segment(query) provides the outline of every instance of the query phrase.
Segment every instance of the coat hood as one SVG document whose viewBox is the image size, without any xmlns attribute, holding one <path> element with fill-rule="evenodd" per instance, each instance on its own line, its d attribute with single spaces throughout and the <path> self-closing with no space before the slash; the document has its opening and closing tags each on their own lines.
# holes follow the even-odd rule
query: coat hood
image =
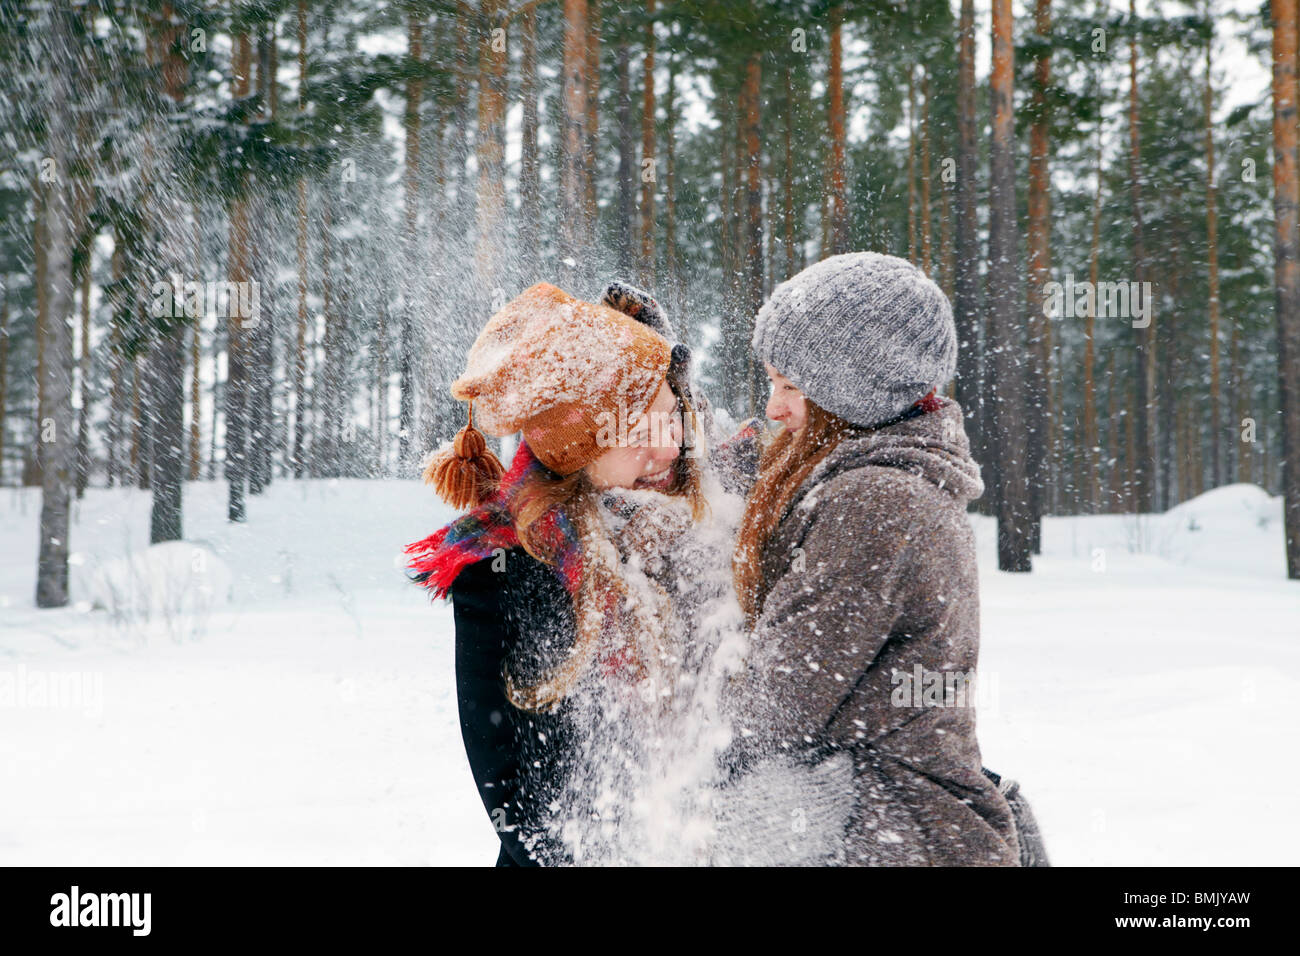
<svg viewBox="0 0 1300 956">
<path fill-rule="evenodd" d="M 957 500 L 962 507 L 983 494 L 984 486 L 980 477 L 980 467 L 971 456 L 960 405 L 951 399 L 939 398 L 937 410 L 916 416 L 863 435 L 844 439 L 811 474 L 791 504 L 792 508 L 814 487 L 848 470 L 868 466 L 900 469 L 925 479 Z"/>
</svg>

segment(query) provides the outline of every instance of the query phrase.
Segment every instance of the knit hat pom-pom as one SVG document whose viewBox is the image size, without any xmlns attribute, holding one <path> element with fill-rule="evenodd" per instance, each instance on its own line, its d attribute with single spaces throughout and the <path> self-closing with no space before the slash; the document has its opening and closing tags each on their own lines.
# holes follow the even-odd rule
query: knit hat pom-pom
<svg viewBox="0 0 1300 956">
<path fill-rule="evenodd" d="M 501 461 L 488 449 L 484 436 L 473 427 L 472 410 L 469 423 L 457 433 L 451 444 L 435 454 L 430 460 L 424 472 L 424 482 L 433 485 L 438 495 L 452 507 L 461 510 L 476 507 L 488 499 L 496 490 L 504 471 Z"/>
</svg>

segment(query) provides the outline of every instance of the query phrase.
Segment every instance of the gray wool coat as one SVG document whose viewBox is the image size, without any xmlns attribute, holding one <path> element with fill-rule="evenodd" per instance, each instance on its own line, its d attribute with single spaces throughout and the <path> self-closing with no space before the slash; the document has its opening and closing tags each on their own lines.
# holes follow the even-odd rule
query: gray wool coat
<svg viewBox="0 0 1300 956">
<path fill-rule="evenodd" d="M 971 459 L 959 405 L 944 399 L 942 408 L 841 442 L 798 489 L 761 557 L 766 590 L 752 642 L 754 661 L 747 678 L 742 754 L 840 749 L 853 753 L 855 804 L 842 861 L 862 865 L 1019 865 L 1019 850 L 1012 811 L 995 784 L 981 770 L 972 685 L 979 649 L 978 581 L 973 533 L 964 510 L 983 491 L 978 465 Z"/>
</svg>

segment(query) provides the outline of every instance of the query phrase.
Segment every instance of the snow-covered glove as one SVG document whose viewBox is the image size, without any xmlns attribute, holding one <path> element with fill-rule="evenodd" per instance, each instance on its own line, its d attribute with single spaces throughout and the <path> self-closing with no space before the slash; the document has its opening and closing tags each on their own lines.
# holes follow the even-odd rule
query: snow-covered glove
<svg viewBox="0 0 1300 956">
<path fill-rule="evenodd" d="M 648 500 L 641 502 L 617 534 L 615 540 L 616 547 L 625 560 L 638 559 L 643 570 L 652 577 L 659 576 L 666 560 L 692 526 L 692 519 L 688 504 L 682 499 L 659 496 L 659 500 Z"/>
<path fill-rule="evenodd" d="M 601 303 L 617 310 L 645 324 L 664 337 L 670 344 L 677 342 L 675 332 L 660 306 L 650 293 L 627 282 L 616 280 L 608 284 L 601 299 Z"/>
<path fill-rule="evenodd" d="M 716 844 L 712 862 L 718 865 L 773 865 L 806 866 L 834 863 L 844 850 L 846 832 L 856 806 L 854 788 L 854 768 L 850 755 L 841 751 L 813 765 L 786 755 L 768 758 L 723 787 L 714 796 Z"/>
</svg>

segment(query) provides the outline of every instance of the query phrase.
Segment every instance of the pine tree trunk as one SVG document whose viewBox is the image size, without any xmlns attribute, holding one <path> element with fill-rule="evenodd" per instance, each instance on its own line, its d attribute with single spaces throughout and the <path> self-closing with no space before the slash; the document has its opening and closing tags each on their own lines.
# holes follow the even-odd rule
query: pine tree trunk
<svg viewBox="0 0 1300 956">
<path fill-rule="evenodd" d="M 1273 111 L 1275 242 L 1275 280 L 1278 347 L 1279 392 L 1282 436 L 1284 515 L 1288 578 L 1300 580 L 1300 224 L 1296 218 L 1300 207 L 1300 183 L 1297 179 L 1297 89 L 1296 85 L 1297 17 L 1296 0 L 1272 0 L 1273 32 Z"/>
<path fill-rule="evenodd" d="M 590 222 L 595 224 L 597 215 L 597 184 L 600 150 L 598 126 L 599 118 L 600 52 L 601 16 L 600 0 L 588 0 L 587 33 L 587 79 L 588 83 L 586 129 L 587 138 L 585 180 L 587 214 Z"/>
<path fill-rule="evenodd" d="M 308 222 L 307 185 L 305 177 L 299 177 L 297 185 L 296 228 L 297 278 L 298 306 L 294 358 L 292 364 L 292 387 L 294 395 L 294 422 L 292 446 L 292 466 L 294 479 L 302 479 L 305 467 L 306 415 L 306 348 L 308 313 L 307 298 L 308 278 Z M 307 7 L 306 0 L 299 0 L 297 5 L 298 77 L 298 113 L 305 114 L 305 92 L 307 81 Z"/>
<path fill-rule="evenodd" d="M 1206 70 L 1204 96 L 1205 108 L 1206 202 L 1210 381 L 1210 487 L 1218 487 L 1222 482 L 1222 462 L 1223 432 L 1220 371 L 1220 307 L 1217 238 L 1217 191 L 1215 180 L 1213 121 L 1212 53 L 1214 40 L 1213 25 L 1207 0 L 1205 8 L 1205 16 L 1211 32 L 1206 42 Z"/>
<path fill-rule="evenodd" d="M 561 149 L 562 155 L 560 208 L 564 211 L 560 219 L 561 258 L 581 262 L 590 239 L 590 223 L 587 216 L 585 183 L 586 169 L 585 147 L 588 140 L 586 128 L 588 91 L 586 47 L 588 40 L 586 0 L 563 0 L 564 22 L 562 76 L 562 114 Z"/>
<path fill-rule="evenodd" d="M 918 263 L 918 239 L 919 229 L 917 205 L 916 150 L 917 133 L 915 116 L 916 112 L 916 102 L 914 78 L 914 67 L 909 66 L 908 71 L 907 96 L 907 105 L 908 148 L 907 159 L 908 191 L 908 259 L 914 265 Z"/>
<path fill-rule="evenodd" d="M 250 236 L 250 257 L 253 279 L 259 286 L 259 314 L 257 320 L 245 323 L 249 351 L 248 379 L 249 383 L 248 490 L 251 495 L 260 495 L 270 480 L 271 413 L 272 353 L 271 349 L 273 305 L 272 283 L 266 280 L 273 271 L 271 259 L 275 249 L 268 236 L 269 223 L 262 196 L 258 196 L 255 224 Z M 256 90 L 261 104 L 259 120 L 273 119 L 268 113 L 274 78 L 271 74 L 271 50 L 273 40 L 264 24 L 257 41 L 257 75 Z"/>
<path fill-rule="evenodd" d="M 44 356 L 38 388 L 43 400 L 41 406 L 42 420 L 36 438 L 42 488 L 42 500 L 35 603 L 40 608 L 62 607 L 68 603 L 70 504 L 73 481 L 75 439 L 72 424 L 73 346 L 70 319 L 73 310 L 72 237 L 68 228 L 74 211 L 67 181 L 74 157 L 71 80 L 55 71 L 51 76 L 46 114 L 48 155 L 53 159 L 55 182 L 43 183 L 45 203 L 42 234 L 45 262 L 44 277 L 48 292 L 41 333 Z M 60 6 L 44 13 L 49 56 L 57 63 L 73 56 L 72 12 Z"/>
<path fill-rule="evenodd" d="M 519 185 L 521 204 L 521 252 L 524 258 L 524 283 L 529 284 L 536 280 L 540 267 L 539 244 L 542 209 L 540 187 L 537 53 L 537 21 L 535 7 L 529 6 L 521 13 L 522 53 L 520 72 L 520 92 L 522 103 L 521 158 Z"/>
<path fill-rule="evenodd" d="M 629 44 L 623 39 L 617 47 L 615 61 L 618 86 L 618 103 L 616 113 L 619 152 L 617 197 L 618 213 L 616 218 L 618 267 L 621 276 L 629 278 L 637 273 L 636 264 L 639 253 L 637 240 L 633 232 L 639 233 L 636 199 L 636 128 L 632 120 L 631 97 L 631 57 Z"/>
<path fill-rule="evenodd" d="M 922 270 L 928 275 L 933 275 L 932 248 L 931 200 L 931 165 L 929 123 L 929 102 L 930 98 L 928 70 L 923 64 L 921 68 L 922 90 L 922 106 L 920 130 L 921 159 L 920 176 L 920 204 L 919 209 L 921 233 L 921 260 Z"/>
<path fill-rule="evenodd" d="M 1156 480 L 1155 439 L 1155 360 L 1154 315 L 1147 328 L 1137 329 L 1137 346 L 1135 350 L 1135 377 L 1138 387 L 1134 421 L 1136 454 L 1133 464 L 1136 510 L 1141 513 L 1153 512 Z M 1147 280 L 1140 173 L 1140 135 L 1138 99 L 1137 39 L 1132 37 L 1130 44 L 1129 132 L 1130 136 L 1129 171 L 1134 263 L 1136 280 L 1141 283 Z M 1130 0 L 1130 20 L 1137 22 L 1135 0 Z"/>
<path fill-rule="evenodd" d="M 679 332 L 684 341 L 688 340 L 685 324 L 687 317 L 680 301 L 680 267 L 676 231 L 676 127 L 678 112 L 676 89 L 678 66 L 678 55 L 674 52 L 669 59 L 665 108 L 665 150 L 666 178 L 664 194 L 665 209 L 664 222 L 664 259 L 669 296 L 676 306 L 673 310 L 676 319 L 682 322 Z"/>
<path fill-rule="evenodd" d="M 1013 24 L 1010 0 L 992 0 L 992 68 L 990 90 L 993 111 L 990 162 L 990 210 L 988 292 L 993 360 L 990 412 L 991 442 L 996 462 L 996 500 L 998 528 L 998 567 L 1003 571 L 1026 572 L 1031 570 L 1031 508 L 1024 456 L 1024 348 L 1019 316 L 1017 289 L 1013 91 Z"/>
<path fill-rule="evenodd" d="M 783 191 L 782 222 L 785 251 L 785 263 L 783 279 L 788 279 L 797 273 L 794 182 L 796 175 L 793 151 L 793 143 L 795 116 L 793 83 L 790 69 L 788 65 L 784 71 L 784 76 L 786 95 L 786 107 L 783 126 L 783 148 L 784 166 L 782 178 Z"/>
<path fill-rule="evenodd" d="M 227 359 L 225 470 L 228 487 L 228 521 L 242 522 L 246 519 L 247 453 L 247 409 L 248 399 L 247 346 L 237 309 L 227 309 Z M 251 281 L 250 254 L 251 239 L 248 200 L 240 198 L 232 201 L 229 216 L 229 281 L 239 283 Z M 241 33 L 235 37 L 232 92 L 236 100 L 248 96 L 251 65 L 251 49 L 248 33 Z"/>
<path fill-rule="evenodd" d="M 78 413 L 77 442 L 75 458 L 75 494 L 78 499 L 82 498 L 88 485 L 91 468 L 89 449 L 88 421 L 91 399 L 90 385 L 91 359 L 90 345 L 91 323 L 90 305 L 93 241 L 85 250 L 85 260 L 81 267 L 80 312 L 80 350 L 78 368 L 78 385 L 80 397 L 80 408 Z M 78 222 L 83 225 L 86 221 L 85 215 L 79 215 Z"/>
<path fill-rule="evenodd" d="M 201 342 L 203 315 L 201 311 L 194 319 L 191 333 L 189 366 L 192 370 L 190 392 L 191 415 L 190 420 L 188 481 L 198 481 L 201 474 Z M 193 209 L 193 227 L 196 279 L 201 280 L 204 275 L 199 211 L 196 203 Z"/>
<path fill-rule="evenodd" d="M 830 254 L 841 254 L 849 251 L 846 171 L 846 127 L 842 61 L 843 5 L 837 2 L 830 9 L 830 40 L 827 85 L 830 160 L 828 174 L 829 189 L 827 198 Z"/>
<path fill-rule="evenodd" d="M 49 198 L 46 184 L 34 175 L 33 180 L 33 220 L 34 282 L 36 294 L 36 386 L 35 417 L 33 423 L 34 446 L 33 467 L 28 479 L 32 484 L 43 485 L 41 473 L 43 457 L 40 453 L 40 436 L 46 416 L 47 351 L 46 330 L 49 324 L 49 300 L 48 239 L 46 231 Z"/>
<path fill-rule="evenodd" d="M 107 486 L 112 487 L 125 484 L 122 450 L 125 418 L 127 362 L 125 358 L 122 331 L 127 321 L 127 296 L 121 284 L 124 273 L 124 255 L 121 231 L 114 229 L 114 250 L 111 262 L 112 287 L 109 353 L 111 389 L 107 436 Z"/>
<path fill-rule="evenodd" d="M 764 294 L 763 217 L 761 134 L 761 54 L 756 51 L 750 54 L 746 64 L 745 81 L 742 96 L 743 104 L 745 180 L 745 249 L 744 294 L 746 324 L 743 328 L 745 346 L 751 341 L 754 319 L 762 305 Z M 752 350 L 745 348 L 741 354 L 748 355 L 746 371 L 749 415 L 755 415 L 761 412 L 766 372 L 753 359 Z"/>
<path fill-rule="evenodd" d="M 641 177 L 641 229 L 640 272 L 643 285 L 651 289 L 655 284 L 655 178 L 656 174 L 655 83 L 654 73 L 655 55 L 655 39 L 653 21 L 656 0 L 646 0 L 646 11 L 649 18 L 645 28 L 645 45 L 643 65 L 643 88 Z"/>
<path fill-rule="evenodd" d="M 7 276 L 0 276 L 0 487 L 4 482 L 4 465 L 6 442 L 9 339 L 9 305 Z"/>
<path fill-rule="evenodd" d="M 965 426 L 974 456 L 982 463 L 988 462 L 982 443 L 983 370 L 979 302 L 979 269 L 980 251 L 977 230 L 976 196 L 979 157 L 976 136 L 975 95 L 975 34 L 973 0 L 962 0 L 959 25 L 959 71 L 957 95 L 957 170 L 955 189 L 955 240 L 954 315 L 958 338 L 957 374 L 955 384 L 956 399 L 963 409 Z"/>
<path fill-rule="evenodd" d="M 403 296 L 402 324 L 400 334 L 399 465 L 404 475 L 411 470 L 418 455 L 416 377 L 421 358 L 416 355 L 417 339 L 415 304 L 413 290 L 408 284 Z M 419 275 L 418 236 L 420 132 L 420 106 L 423 90 L 422 80 L 413 77 L 407 80 L 404 123 L 405 147 L 404 176 L 404 242 L 408 276 Z M 415 64 L 423 59 L 422 19 L 415 11 L 408 13 L 408 59 Z M 333 447 L 326 451 L 332 467 Z M 479 35 L 480 44 L 489 43 L 488 38 Z M 326 366 L 330 365 L 327 345 Z"/>
<path fill-rule="evenodd" d="M 1028 215 L 1028 360 L 1026 364 L 1026 403 L 1024 411 L 1027 426 L 1025 439 L 1026 473 L 1030 494 L 1031 522 L 1030 539 L 1034 553 L 1041 553 L 1041 520 L 1045 509 L 1050 415 L 1048 385 L 1050 369 L 1049 329 L 1044 310 L 1046 286 L 1050 279 L 1050 176 L 1048 167 L 1051 118 L 1046 93 L 1050 78 L 1050 54 L 1047 47 L 1051 34 L 1050 0 L 1035 0 L 1035 31 L 1043 48 L 1036 60 L 1032 99 L 1034 120 L 1030 132 Z"/>
<path fill-rule="evenodd" d="M 1083 464 L 1081 480 L 1084 490 L 1085 513 L 1096 514 L 1100 508 L 1099 459 L 1099 433 L 1097 416 L 1095 362 L 1095 295 L 1085 317 L 1085 333 L 1083 371 L 1083 447 L 1080 451 Z M 1092 221 L 1089 268 L 1089 279 L 1095 291 L 1099 277 L 1099 269 L 1102 199 L 1102 154 L 1101 121 L 1099 117 L 1096 132 L 1095 188 Z M 1117 454 L 1117 450 L 1110 446 L 1109 451 Z"/>
<path fill-rule="evenodd" d="M 478 173 L 477 204 L 477 241 L 475 259 L 479 290 L 487 292 L 500 284 L 503 262 L 505 207 L 504 153 L 505 149 L 506 73 L 508 58 L 504 45 L 489 41 L 491 31 L 501 23 L 501 0 L 484 0 L 482 7 L 484 22 L 483 38 L 479 45 L 479 85 L 476 154 Z"/>
</svg>

